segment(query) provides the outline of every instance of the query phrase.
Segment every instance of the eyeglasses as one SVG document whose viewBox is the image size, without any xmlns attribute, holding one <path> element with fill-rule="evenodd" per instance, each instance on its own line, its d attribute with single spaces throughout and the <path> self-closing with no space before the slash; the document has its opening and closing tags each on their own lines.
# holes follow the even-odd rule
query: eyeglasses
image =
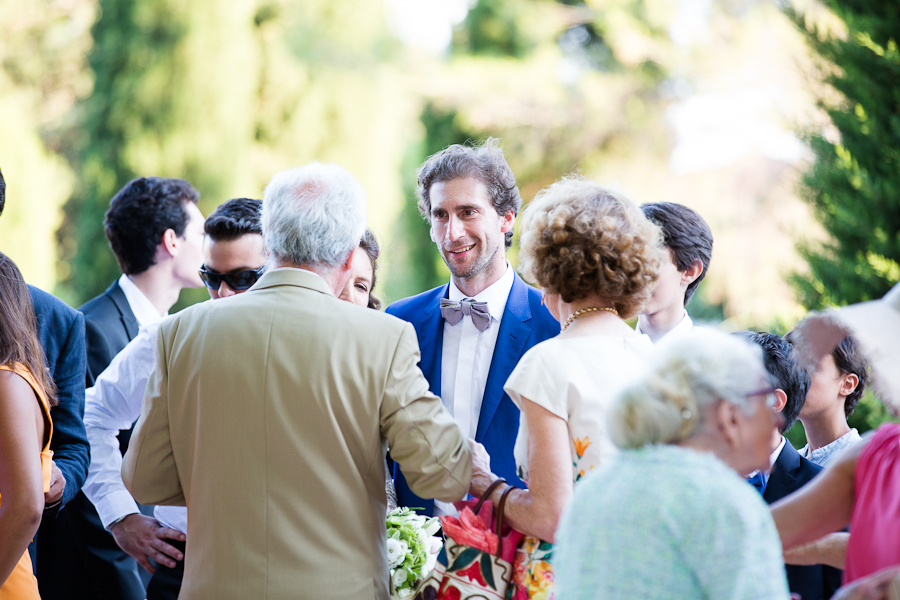
<svg viewBox="0 0 900 600">
<path fill-rule="evenodd" d="M 768 388 L 751 392 L 745 395 L 744 397 L 747 398 L 759 395 L 765 395 L 765 405 L 769 408 L 774 407 L 777 401 L 777 398 L 775 394 L 776 388 L 772 387 L 773 388 Z"/>
<path fill-rule="evenodd" d="M 226 273 L 220 273 L 208 270 L 204 264 L 199 271 L 199 275 L 204 283 L 209 289 L 218 290 L 223 282 L 235 291 L 243 291 L 253 286 L 261 276 L 265 269 L 265 265 L 255 270 L 243 270 Z"/>
</svg>

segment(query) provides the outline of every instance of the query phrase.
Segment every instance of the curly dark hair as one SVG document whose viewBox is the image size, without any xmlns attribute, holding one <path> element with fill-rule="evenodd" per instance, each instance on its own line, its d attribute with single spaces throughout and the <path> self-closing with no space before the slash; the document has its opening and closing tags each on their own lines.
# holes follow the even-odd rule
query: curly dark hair
<svg viewBox="0 0 900 600">
<path fill-rule="evenodd" d="M 5 365 L 17 363 L 24 365 L 44 390 L 51 406 L 55 406 L 57 401 L 55 384 L 46 366 L 43 348 L 38 338 L 37 323 L 30 293 L 21 273 L 15 263 L 0 251 L 0 364 Z"/>
<path fill-rule="evenodd" d="M 6 187 L 5 180 L 2 174 L 2 171 L 0 171 L 0 214 L 2 214 L 5 204 L 5 195 Z"/>
<path fill-rule="evenodd" d="M 372 268 L 372 281 L 368 296 L 368 308 L 379 310 L 382 305 L 382 301 L 374 295 L 374 291 L 377 278 L 377 259 L 380 253 L 380 248 L 373 232 L 367 227 L 360 242 L 360 248 L 364 250 L 371 262 Z"/>
<path fill-rule="evenodd" d="M 507 161 L 498 139 L 490 137 L 481 144 L 464 145 L 454 144 L 429 157 L 418 170 L 417 205 L 420 213 L 426 221 L 430 222 L 431 204 L 430 192 L 432 186 L 436 183 L 465 178 L 475 178 L 487 187 L 492 205 L 499 215 L 503 215 L 511 211 L 517 215 L 522 203 L 515 177 Z M 505 233 L 506 248 L 512 245 L 513 231 Z"/>
<path fill-rule="evenodd" d="M 234 240 L 246 234 L 262 234 L 261 219 L 262 200 L 243 198 L 235 198 L 227 201 L 219 205 L 206 219 L 204 225 L 204 232 L 214 241 L 229 241 Z"/>
<path fill-rule="evenodd" d="M 791 343 L 783 337 L 774 334 L 763 332 L 741 331 L 734 334 L 762 347 L 764 365 L 771 376 L 776 387 L 784 392 L 787 398 L 785 406 L 782 411 L 783 422 L 781 433 L 785 432 L 791 428 L 798 418 L 806 399 L 811 383 L 811 376 L 807 369 L 802 367 Z"/>
<path fill-rule="evenodd" d="M 699 276 L 689 284 L 685 292 L 684 305 L 686 306 L 702 280 L 705 278 L 711 259 L 713 247 L 713 236 L 708 224 L 699 214 L 686 206 L 669 202 L 647 203 L 640 206 L 645 215 L 662 229 L 665 246 L 672 250 L 675 264 L 678 270 L 683 272 L 691 268 L 696 260 L 702 263 L 702 270 Z"/>
<path fill-rule="evenodd" d="M 185 180 L 155 177 L 141 177 L 129 181 L 112 199 L 104 220 L 105 232 L 111 248 L 123 272 L 130 275 L 140 274 L 150 268 L 155 262 L 156 249 L 166 230 L 172 229 L 179 237 L 183 237 L 189 218 L 184 204 L 188 202 L 198 203 L 200 193 Z"/>
<path fill-rule="evenodd" d="M 651 296 L 659 274 L 663 254 L 661 229 L 646 218 L 634 203 L 622 195 L 580 176 L 569 176 L 539 192 L 524 210 L 519 258 L 524 275 L 550 293 L 559 294 L 564 302 L 570 303 L 595 294 L 612 302 L 621 317 L 626 319 L 636 315 Z"/>
</svg>

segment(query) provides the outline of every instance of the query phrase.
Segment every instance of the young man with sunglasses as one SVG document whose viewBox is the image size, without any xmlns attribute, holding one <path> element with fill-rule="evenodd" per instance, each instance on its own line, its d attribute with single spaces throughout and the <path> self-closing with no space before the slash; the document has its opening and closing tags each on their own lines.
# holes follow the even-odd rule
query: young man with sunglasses
<svg viewBox="0 0 900 600">
<path fill-rule="evenodd" d="M 103 525 L 111 532 L 119 546 L 153 575 L 147 591 L 147 600 L 176 599 L 181 586 L 185 533 L 187 529 L 187 508 L 158 505 L 152 518 L 141 514 L 134 500 L 124 486 L 120 474 L 122 458 L 116 435 L 123 424 L 131 425 L 140 415 L 144 389 L 155 362 L 156 335 L 162 321 L 158 320 L 145 327 L 113 360 L 86 395 L 85 421 L 92 448 L 91 463 L 84 492 L 96 507 Z M 203 247 L 204 261 L 199 273 L 212 299 L 224 298 L 248 290 L 262 274 L 265 260 L 260 220 L 261 201 L 241 198 L 222 203 L 206 220 Z"/>
<path fill-rule="evenodd" d="M 773 432 L 770 468 L 767 472 L 754 472 L 747 479 L 760 493 L 767 504 L 772 504 L 801 488 L 818 475 L 822 468 L 801 456 L 783 434 L 796 422 L 803 408 L 811 383 L 810 374 L 798 364 L 792 345 L 782 337 L 773 334 L 744 331 L 736 334 L 761 347 L 765 366 L 773 382 L 774 409 L 782 414 L 782 424 L 779 430 Z M 829 599 L 840 586 L 841 572 L 834 568 L 821 565 L 796 565 L 788 564 L 786 569 L 790 591 L 805 598 Z"/>
</svg>

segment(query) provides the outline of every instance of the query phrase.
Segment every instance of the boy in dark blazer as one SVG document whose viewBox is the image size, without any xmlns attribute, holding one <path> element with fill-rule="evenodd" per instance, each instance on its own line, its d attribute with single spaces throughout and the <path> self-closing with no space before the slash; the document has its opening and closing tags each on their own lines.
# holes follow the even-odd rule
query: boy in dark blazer
<svg viewBox="0 0 900 600">
<path fill-rule="evenodd" d="M 770 458 L 771 468 L 767 473 L 754 473 L 748 479 L 761 493 L 767 504 L 772 504 L 799 489 L 815 477 L 823 468 L 802 457 L 783 435 L 796 421 L 804 404 L 810 385 L 810 374 L 799 366 L 791 344 L 781 337 L 768 333 L 746 332 L 738 334 L 746 339 L 761 346 L 765 365 L 775 385 L 776 404 L 775 409 L 780 411 L 783 418 L 782 426 L 773 438 L 773 452 Z M 786 569 L 790 591 L 799 594 L 803 599 L 828 600 L 841 585 L 841 571 L 828 566 L 818 565 L 803 566 L 786 564 Z"/>
</svg>

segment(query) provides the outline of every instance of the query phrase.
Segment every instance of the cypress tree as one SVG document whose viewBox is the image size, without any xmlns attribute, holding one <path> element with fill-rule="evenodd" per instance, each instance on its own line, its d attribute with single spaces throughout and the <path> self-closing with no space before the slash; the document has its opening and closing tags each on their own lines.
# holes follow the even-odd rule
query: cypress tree
<svg viewBox="0 0 900 600">
<path fill-rule="evenodd" d="M 802 192 L 830 239 L 820 244 L 801 243 L 799 249 L 809 266 L 809 272 L 795 274 L 792 279 L 801 302 L 811 310 L 881 298 L 900 278 L 900 54 L 897 47 L 897 37 L 900 32 L 900 15 L 895 0 L 826 0 L 825 4 L 846 24 L 846 35 L 823 31 L 821 27 L 810 26 L 803 15 L 791 9 L 786 10 L 818 57 L 824 81 L 838 92 L 835 99 L 821 99 L 819 103 L 829 116 L 837 133 L 817 132 L 807 136 L 815 158 L 812 168 L 802 178 Z"/>
</svg>

